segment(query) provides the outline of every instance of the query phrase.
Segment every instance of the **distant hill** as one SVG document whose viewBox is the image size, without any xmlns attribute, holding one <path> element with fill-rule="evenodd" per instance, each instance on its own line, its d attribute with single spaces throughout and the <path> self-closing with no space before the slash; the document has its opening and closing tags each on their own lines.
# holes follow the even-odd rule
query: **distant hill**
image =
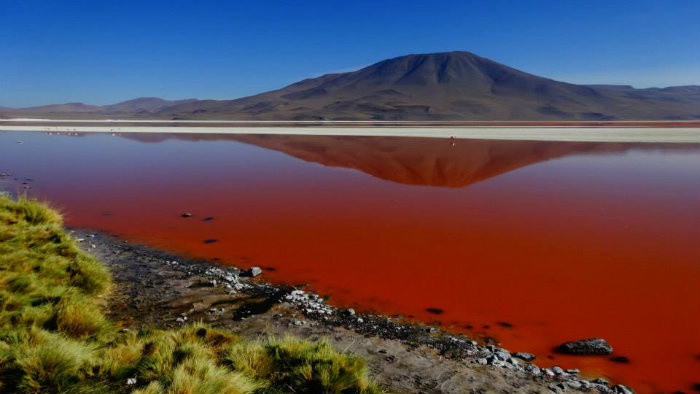
<svg viewBox="0 0 700 394">
<path fill-rule="evenodd" d="M 100 117 L 117 114 L 127 117 L 141 117 L 175 119 L 369 120 L 655 120 L 700 119 L 700 86 L 684 86 L 642 89 L 621 85 L 579 85 L 561 82 L 526 73 L 468 52 L 451 52 L 403 56 L 382 61 L 354 72 L 331 74 L 304 80 L 278 90 L 234 100 L 187 100 L 172 102 L 154 98 L 143 98 L 108 106 L 96 107 L 80 104 L 67 104 L 8 111 L 0 109 L 0 115 L 52 114 L 61 116 Z"/>
<path fill-rule="evenodd" d="M 159 112 L 171 106 L 197 101 L 196 99 L 174 100 L 166 100 L 154 97 L 143 97 L 110 105 L 100 106 L 89 105 L 82 103 L 70 103 L 49 105 L 17 109 L 0 107 L 0 117 L 23 117 L 58 118 L 73 118 L 77 119 L 94 118 L 115 118 L 119 117 L 132 118 L 137 118 L 141 117 L 146 118 L 156 117 Z"/>
<path fill-rule="evenodd" d="M 171 101 L 153 97 L 143 97 L 111 105 L 108 105 L 101 107 L 101 112 L 112 114 L 117 114 L 122 113 L 126 114 L 135 113 L 156 113 L 174 105 L 184 104 L 198 101 L 195 99 L 190 99 Z"/>
</svg>

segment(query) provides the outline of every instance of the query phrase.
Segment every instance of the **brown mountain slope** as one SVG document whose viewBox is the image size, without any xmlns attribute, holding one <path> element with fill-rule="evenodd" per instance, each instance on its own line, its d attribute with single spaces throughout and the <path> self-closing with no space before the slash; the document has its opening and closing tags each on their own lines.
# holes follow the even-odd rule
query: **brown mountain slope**
<svg viewBox="0 0 700 394">
<path fill-rule="evenodd" d="M 354 72 L 331 74 L 304 80 L 281 89 L 235 100 L 190 100 L 153 106 L 138 112 L 123 104 L 101 107 L 87 115 L 85 110 L 75 115 L 100 117 L 110 113 L 108 107 L 125 108 L 121 114 L 127 117 L 153 117 L 169 119 L 247 119 L 308 120 L 317 119 L 342 120 L 631 120 L 700 119 L 700 86 L 686 86 L 663 88 L 640 89 L 619 85 L 577 85 L 552 80 L 523 72 L 468 52 L 451 52 L 404 56 L 385 60 Z"/>
</svg>

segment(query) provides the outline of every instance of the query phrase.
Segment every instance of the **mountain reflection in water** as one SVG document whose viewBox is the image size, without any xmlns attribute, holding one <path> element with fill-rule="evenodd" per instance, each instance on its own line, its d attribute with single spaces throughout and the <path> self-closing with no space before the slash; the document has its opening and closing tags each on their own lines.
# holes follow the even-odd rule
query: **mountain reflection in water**
<svg viewBox="0 0 700 394">
<path fill-rule="evenodd" d="M 171 139 L 194 141 L 212 141 L 227 140 L 241 142 L 281 152 L 308 162 L 314 162 L 325 166 L 351 168 L 384 180 L 405 184 L 455 188 L 464 187 L 533 164 L 569 155 L 618 153 L 633 149 L 662 149 L 687 150 L 697 147 L 689 144 L 569 142 L 488 140 L 386 137 L 303 135 L 189 134 L 172 133 L 168 134 L 124 133 L 119 136 L 144 142 L 159 142 Z"/>
</svg>

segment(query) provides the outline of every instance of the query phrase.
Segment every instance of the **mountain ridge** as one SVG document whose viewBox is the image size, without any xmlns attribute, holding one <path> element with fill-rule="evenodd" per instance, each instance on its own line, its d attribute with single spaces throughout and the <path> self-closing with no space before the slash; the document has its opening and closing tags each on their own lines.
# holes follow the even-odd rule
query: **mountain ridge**
<svg viewBox="0 0 700 394">
<path fill-rule="evenodd" d="M 35 114 L 71 115 L 93 117 L 115 115 L 172 119 L 308 120 L 652 120 L 683 120 L 700 119 L 700 85 L 639 89 L 626 85 L 580 85 L 562 82 L 528 73 L 466 51 L 406 55 L 384 60 L 355 71 L 329 74 L 302 80 L 276 90 L 231 100 L 199 100 L 193 99 L 169 101 L 151 97 L 140 98 L 106 106 L 91 106 L 80 102 L 11 110 L 0 109 L 0 116 Z"/>
</svg>

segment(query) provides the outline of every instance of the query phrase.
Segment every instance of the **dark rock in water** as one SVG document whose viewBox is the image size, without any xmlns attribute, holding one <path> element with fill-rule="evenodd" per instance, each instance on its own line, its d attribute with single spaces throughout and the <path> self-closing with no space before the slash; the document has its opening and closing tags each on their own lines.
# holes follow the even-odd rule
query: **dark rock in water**
<svg viewBox="0 0 700 394">
<path fill-rule="evenodd" d="M 186 218 L 192 217 L 193 215 L 193 214 L 189 212 L 186 212 L 181 214 L 181 217 Z"/>
<path fill-rule="evenodd" d="M 426 311 L 433 314 L 442 314 L 444 311 L 442 309 L 438 308 L 427 308 Z"/>
<path fill-rule="evenodd" d="M 506 322 L 502 321 L 497 323 L 499 325 L 506 328 L 512 328 L 513 326 L 513 324 Z"/>
<path fill-rule="evenodd" d="M 568 342 L 563 344 L 556 348 L 557 352 L 566 354 L 583 355 L 607 355 L 613 352 L 613 348 L 609 343 L 603 339 L 599 338 L 594 338 L 590 339 L 586 339 Z"/>
<path fill-rule="evenodd" d="M 614 357 L 610 357 L 609 360 L 618 363 L 629 363 L 630 361 L 627 357 L 623 356 L 612 356 Z"/>
<path fill-rule="evenodd" d="M 606 379 L 602 378 L 597 378 L 591 382 L 604 385 L 609 385 L 609 383 Z"/>
<path fill-rule="evenodd" d="M 216 239 L 205 239 L 203 242 L 206 244 L 210 244 L 215 243 L 219 240 Z"/>
<path fill-rule="evenodd" d="M 534 355 L 529 353 L 521 352 L 517 352 L 512 355 L 515 357 L 525 361 L 531 361 L 535 359 L 537 357 Z"/>
<path fill-rule="evenodd" d="M 214 219 L 214 217 L 204 217 L 206 218 L 202 219 L 202 221 L 206 222 L 213 221 Z"/>
</svg>

